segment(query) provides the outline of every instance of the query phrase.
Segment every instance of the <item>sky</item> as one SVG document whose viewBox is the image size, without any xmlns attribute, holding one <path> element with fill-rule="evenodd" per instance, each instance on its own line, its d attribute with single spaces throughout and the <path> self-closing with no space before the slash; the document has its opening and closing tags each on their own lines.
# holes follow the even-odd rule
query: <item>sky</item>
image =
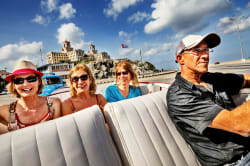
<svg viewBox="0 0 250 166">
<path fill-rule="evenodd" d="M 68 40 L 71 42 L 71 46 L 76 49 L 82 49 L 87 53 L 89 49 L 89 44 L 94 44 L 99 52 L 107 52 L 112 59 L 123 58 L 128 58 L 132 60 L 141 60 L 151 62 L 157 69 L 171 69 L 178 68 L 178 64 L 175 63 L 175 48 L 179 41 L 188 34 L 197 34 L 204 35 L 211 32 L 219 33 L 221 39 L 221 43 L 210 55 L 210 63 L 237 60 L 250 57 L 250 0 L 141 0 L 21 0 L 9 0 L 7 1 L 2 1 L 0 7 L 0 70 L 7 70 L 11 73 L 15 63 L 19 60 L 24 59 L 31 61 L 39 66 L 46 63 L 46 53 L 50 51 L 56 52 L 60 52 L 63 41 Z M 129 48 L 122 48 L 120 44 L 126 44 Z M 241 54 L 241 47 L 243 51 Z"/>
</svg>

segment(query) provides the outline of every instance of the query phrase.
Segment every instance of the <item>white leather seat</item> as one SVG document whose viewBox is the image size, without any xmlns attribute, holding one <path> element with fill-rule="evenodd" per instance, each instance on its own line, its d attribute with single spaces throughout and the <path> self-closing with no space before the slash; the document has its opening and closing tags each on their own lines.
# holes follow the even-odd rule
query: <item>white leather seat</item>
<svg viewBox="0 0 250 166">
<path fill-rule="evenodd" d="M 46 166 L 65 166 L 63 165 L 72 166 L 118 166 L 122 164 L 109 134 L 106 129 L 103 116 L 98 106 L 93 106 L 78 112 L 55 120 L 25 128 L 23 129 L 8 133 L 0 136 L 0 166 L 39 166 L 41 165 Z"/>
<path fill-rule="evenodd" d="M 200 165 L 195 155 L 189 146 L 178 132 L 167 113 L 166 94 L 166 90 L 158 92 L 152 94 L 112 103 L 108 103 L 105 107 L 105 111 L 112 135 L 120 153 L 124 165 L 137 166 L 187 166 L 185 165 L 193 166 Z"/>
</svg>

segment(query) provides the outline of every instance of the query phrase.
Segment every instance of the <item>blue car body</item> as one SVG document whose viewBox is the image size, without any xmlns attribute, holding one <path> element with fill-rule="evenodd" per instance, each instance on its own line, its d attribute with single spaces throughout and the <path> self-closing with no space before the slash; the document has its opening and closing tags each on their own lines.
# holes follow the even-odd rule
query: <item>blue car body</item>
<svg viewBox="0 0 250 166">
<path fill-rule="evenodd" d="M 61 88 L 65 85 L 64 84 L 61 76 L 53 74 L 46 74 L 42 77 L 42 81 L 44 85 L 44 89 L 43 90 L 41 95 L 40 93 L 40 96 L 44 96 L 49 95 L 54 91 L 57 89 Z"/>
</svg>

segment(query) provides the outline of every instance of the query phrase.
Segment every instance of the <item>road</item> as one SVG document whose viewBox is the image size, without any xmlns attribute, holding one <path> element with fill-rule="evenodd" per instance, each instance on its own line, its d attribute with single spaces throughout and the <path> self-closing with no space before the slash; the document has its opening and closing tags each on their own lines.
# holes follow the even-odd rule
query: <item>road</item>
<svg viewBox="0 0 250 166">
<path fill-rule="evenodd" d="M 217 72 L 232 73 L 236 73 L 241 74 L 246 73 L 250 74 L 250 61 L 243 62 L 239 61 L 238 63 L 230 64 L 225 63 L 225 64 L 214 65 L 210 65 L 209 67 L 209 71 L 212 72 Z"/>
</svg>

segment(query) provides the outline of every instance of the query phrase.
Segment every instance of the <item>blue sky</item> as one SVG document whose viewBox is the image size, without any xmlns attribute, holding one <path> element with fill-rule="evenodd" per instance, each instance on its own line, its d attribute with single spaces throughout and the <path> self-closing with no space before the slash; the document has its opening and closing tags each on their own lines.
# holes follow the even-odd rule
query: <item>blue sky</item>
<svg viewBox="0 0 250 166">
<path fill-rule="evenodd" d="M 2 1 L 0 7 L 0 16 L 1 20 L 0 29 L 0 69 L 7 68 L 10 72 L 14 63 L 21 59 L 25 59 L 30 60 L 39 65 L 42 65 L 40 49 L 42 49 L 43 64 L 46 62 L 46 53 L 50 51 L 60 52 L 62 45 L 62 41 L 69 40 L 73 48 L 79 48 L 88 53 L 90 43 L 96 44 L 96 48 L 99 52 L 106 51 L 113 58 L 121 58 L 140 59 L 140 50 L 142 51 L 142 60 L 151 62 L 159 69 L 172 69 L 177 67 L 174 54 L 177 43 L 187 34 L 205 34 L 211 32 L 216 32 L 221 36 L 222 42 L 214 51 L 210 57 L 210 63 L 228 61 L 241 59 L 240 42 L 238 35 L 238 28 L 240 31 L 243 51 L 245 59 L 250 56 L 250 0 L 150 0 L 22 0 L 10 0 L 6 1 Z M 122 43 L 127 44 L 128 48 L 121 48 Z"/>
</svg>

